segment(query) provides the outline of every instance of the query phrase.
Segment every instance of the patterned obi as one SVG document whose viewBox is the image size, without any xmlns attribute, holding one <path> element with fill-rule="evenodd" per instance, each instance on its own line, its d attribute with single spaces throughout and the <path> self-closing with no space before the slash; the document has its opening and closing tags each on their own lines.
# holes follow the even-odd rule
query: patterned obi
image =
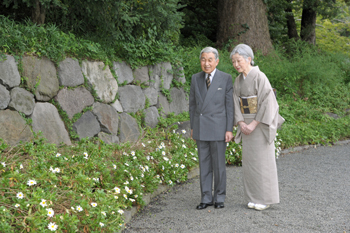
<svg viewBox="0 0 350 233">
<path fill-rule="evenodd" d="M 251 96 L 247 97 L 240 97 L 240 105 L 241 113 L 244 114 L 253 114 L 257 113 L 257 96 Z"/>
</svg>

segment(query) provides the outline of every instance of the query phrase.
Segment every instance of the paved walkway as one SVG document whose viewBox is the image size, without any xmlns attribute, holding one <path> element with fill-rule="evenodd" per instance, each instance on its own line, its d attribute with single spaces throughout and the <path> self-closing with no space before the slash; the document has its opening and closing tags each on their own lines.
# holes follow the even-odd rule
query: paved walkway
<svg viewBox="0 0 350 233">
<path fill-rule="evenodd" d="M 316 232 L 328 233 L 332 232 L 339 233 L 350 233 L 350 144 L 331 146 L 325 146 L 304 150 L 299 152 L 282 155 L 277 161 L 281 203 L 270 207 L 270 209 L 259 211 L 248 209 L 243 198 L 242 178 L 242 167 L 227 166 L 227 196 L 224 209 L 216 209 L 209 207 L 204 210 L 196 210 L 196 205 L 200 203 L 199 182 L 198 176 L 183 184 L 177 186 L 153 199 L 150 204 L 135 216 L 126 227 L 123 233 L 142 232 L 152 233 L 157 232 L 199 232 L 203 233 L 226 232 L 235 232 L 239 233 L 248 232 L 254 233 L 277 232 L 299 233 Z"/>
</svg>

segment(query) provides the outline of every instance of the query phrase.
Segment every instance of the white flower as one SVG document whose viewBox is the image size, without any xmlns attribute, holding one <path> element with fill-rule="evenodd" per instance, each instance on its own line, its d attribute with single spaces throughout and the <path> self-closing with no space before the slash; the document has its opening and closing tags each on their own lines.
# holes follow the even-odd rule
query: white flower
<svg viewBox="0 0 350 233">
<path fill-rule="evenodd" d="M 99 178 L 94 178 L 92 179 L 96 182 L 99 182 Z"/>
<path fill-rule="evenodd" d="M 23 169 L 23 165 L 21 163 L 20 165 L 20 169 Z"/>
<path fill-rule="evenodd" d="M 88 153 L 86 152 L 84 152 L 85 157 L 88 157 Z"/>
<path fill-rule="evenodd" d="M 137 198 L 138 196 L 139 195 L 134 195 L 134 198 Z"/>
<path fill-rule="evenodd" d="M 165 151 L 162 151 L 162 155 L 164 156 L 166 154 Z"/>
<path fill-rule="evenodd" d="M 146 147 L 144 143 L 141 144 L 143 145 L 141 146 Z"/>
<path fill-rule="evenodd" d="M 141 174 L 142 179 L 144 176 L 144 174 Z"/>
<path fill-rule="evenodd" d="M 129 164 L 127 163 L 124 164 L 127 166 L 129 166 Z"/>
<path fill-rule="evenodd" d="M 187 154 L 185 154 L 184 156 L 186 159 L 187 155 Z"/>
<path fill-rule="evenodd" d="M 183 129 L 182 132 L 184 135 L 186 132 L 186 130 Z"/>
<path fill-rule="evenodd" d="M 113 168 L 116 169 L 117 169 L 117 167 L 114 163 L 113 165 Z"/>
<path fill-rule="evenodd" d="M 197 160 L 194 156 L 192 159 L 196 161 Z"/>
<path fill-rule="evenodd" d="M 102 228 L 104 225 L 104 223 L 100 222 L 99 224 Z"/>
<path fill-rule="evenodd" d="M 187 147 L 183 144 L 182 147 L 185 148 Z"/>
<path fill-rule="evenodd" d="M 119 211 L 118 209 L 118 213 L 123 214 L 124 212 L 124 211 L 120 209 Z"/>
<path fill-rule="evenodd" d="M 65 218 L 62 216 L 60 216 L 60 219 L 63 220 Z"/>
<path fill-rule="evenodd" d="M 68 160 L 68 158 L 64 157 L 65 160 Z"/>
<path fill-rule="evenodd" d="M 106 216 L 106 212 L 102 211 L 101 214 L 105 216 Z"/>
<path fill-rule="evenodd" d="M 23 193 L 22 192 L 18 192 L 20 193 L 17 193 L 16 197 L 19 199 L 23 199 L 24 197 Z"/>
<path fill-rule="evenodd" d="M 169 184 L 172 184 L 173 183 L 170 179 L 169 182 Z"/>
<path fill-rule="evenodd" d="M 166 169 L 164 167 L 164 166 L 162 166 L 162 170 Z"/>
<path fill-rule="evenodd" d="M 120 192 L 120 188 L 116 187 L 114 189 L 117 194 L 121 193 Z"/>
<path fill-rule="evenodd" d="M 49 211 L 48 212 L 47 216 L 49 217 L 53 217 L 54 213 L 53 209 L 50 208 L 45 210 Z"/>
<path fill-rule="evenodd" d="M 175 164 L 175 167 L 179 167 L 179 164 Z"/>
<path fill-rule="evenodd" d="M 150 156 L 146 156 L 146 158 L 149 162 L 150 159 Z"/>
<path fill-rule="evenodd" d="M 125 190 L 128 191 L 130 189 L 126 186 L 125 185 Z"/>
<path fill-rule="evenodd" d="M 59 226 L 54 223 L 50 222 L 48 226 L 48 229 L 52 231 L 56 231 L 58 227 Z"/>
<path fill-rule="evenodd" d="M 47 206 L 47 203 L 45 199 L 42 199 L 42 201 L 40 203 L 41 206 L 43 207 Z"/>
<path fill-rule="evenodd" d="M 160 178 L 160 175 L 156 175 L 156 178 Z"/>
<path fill-rule="evenodd" d="M 80 212 L 84 210 L 83 209 L 81 206 L 77 206 L 76 209 L 79 213 Z M 73 206 L 72 209 L 74 209 Z"/>
<path fill-rule="evenodd" d="M 181 164 L 183 165 L 179 166 L 183 169 L 185 168 L 185 165 Z"/>
<path fill-rule="evenodd" d="M 97 203 L 92 202 L 91 205 L 92 207 L 96 207 L 97 205 Z"/>
<path fill-rule="evenodd" d="M 114 196 L 115 199 L 118 199 L 118 196 Z"/>
<path fill-rule="evenodd" d="M 122 184 L 129 184 L 129 182 L 127 181 Z"/>
<path fill-rule="evenodd" d="M 170 160 L 166 157 L 164 157 L 162 158 L 166 161 Z M 164 152 L 164 151 L 163 150 L 163 152 Z"/>
<path fill-rule="evenodd" d="M 126 191 L 130 194 L 131 194 L 134 192 L 130 189 Z"/>
<path fill-rule="evenodd" d="M 159 182 L 161 185 L 162 181 L 162 180 L 160 180 Z"/>
<path fill-rule="evenodd" d="M 161 146 L 164 147 L 165 147 L 165 146 L 164 142 L 161 142 Z"/>
<path fill-rule="evenodd" d="M 229 143 L 227 143 L 226 145 L 228 148 L 229 144 Z"/>
<path fill-rule="evenodd" d="M 62 154 L 58 153 L 57 152 L 56 157 L 60 157 L 61 155 Z"/>
<path fill-rule="evenodd" d="M 134 160 L 138 158 L 136 157 L 135 155 L 133 158 Z"/>
<path fill-rule="evenodd" d="M 17 208 L 20 207 L 20 204 L 15 204 L 16 209 Z"/>
<path fill-rule="evenodd" d="M 126 152 L 123 152 L 123 155 L 129 156 L 128 155 Z"/>
<path fill-rule="evenodd" d="M 124 198 L 127 199 L 127 195 L 125 194 L 123 194 Z"/>
<path fill-rule="evenodd" d="M 173 130 L 174 135 L 176 132 L 176 130 Z"/>
<path fill-rule="evenodd" d="M 2 167 L 6 167 L 6 163 L 5 162 L 1 162 L 1 164 L 4 166 Z"/>
<path fill-rule="evenodd" d="M 54 172 L 55 170 L 55 173 L 60 173 L 60 168 L 55 168 Z"/>
<path fill-rule="evenodd" d="M 130 179 L 132 182 L 134 178 L 131 176 Z"/>
<path fill-rule="evenodd" d="M 148 172 L 149 168 L 146 164 L 145 168 Z"/>
<path fill-rule="evenodd" d="M 135 202 L 135 200 L 131 198 L 128 199 L 132 202 Z"/>
</svg>

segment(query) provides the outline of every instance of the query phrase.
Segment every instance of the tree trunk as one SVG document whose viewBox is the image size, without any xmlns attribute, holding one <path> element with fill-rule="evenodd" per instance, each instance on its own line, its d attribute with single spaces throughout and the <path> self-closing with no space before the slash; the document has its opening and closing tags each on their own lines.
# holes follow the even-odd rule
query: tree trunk
<svg viewBox="0 0 350 233">
<path fill-rule="evenodd" d="M 46 10 L 42 4 L 41 5 L 40 0 L 35 0 L 35 3 L 33 7 L 32 14 L 32 22 L 36 23 L 37 24 L 44 24 L 45 20 L 45 16 Z"/>
<path fill-rule="evenodd" d="M 303 4 L 302 18 L 301 23 L 301 27 L 300 36 L 302 40 L 314 45 L 316 44 L 316 35 L 315 31 L 316 23 L 316 15 L 317 17 L 316 8 L 318 4 L 317 5 L 317 0 L 309 0 L 307 1 L 305 0 Z"/>
<path fill-rule="evenodd" d="M 230 51 L 236 45 L 240 43 L 244 43 L 250 46 L 255 51 L 259 50 L 264 54 L 266 54 L 273 49 L 269 31 L 268 22 L 266 12 L 266 6 L 262 0 L 218 0 L 218 20 L 217 43 L 218 48 L 222 48 L 227 44 Z"/>
<path fill-rule="evenodd" d="M 286 0 L 288 3 L 288 7 L 285 9 L 287 22 L 288 34 L 288 35 L 290 39 L 299 40 L 300 38 L 297 32 L 297 29 L 295 21 L 293 11 L 292 13 L 292 8 L 291 4 L 292 0 Z"/>
</svg>

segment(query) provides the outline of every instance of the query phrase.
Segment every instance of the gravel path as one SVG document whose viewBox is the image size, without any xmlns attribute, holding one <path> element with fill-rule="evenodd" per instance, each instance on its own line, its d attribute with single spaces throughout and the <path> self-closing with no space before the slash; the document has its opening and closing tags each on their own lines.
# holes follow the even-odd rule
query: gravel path
<svg viewBox="0 0 350 233">
<path fill-rule="evenodd" d="M 195 210 L 200 201 L 199 184 L 198 177 L 192 179 L 183 184 L 175 186 L 167 192 L 160 195 L 155 198 L 127 224 L 123 233 L 144 232 L 199 232 L 203 233 L 224 232 L 235 232 L 240 233 L 249 232 L 253 233 L 278 232 L 292 232 L 305 233 L 309 232 L 342 233 L 350 233 L 350 144 L 329 147 L 325 146 L 282 155 L 277 161 L 281 204 L 273 205 L 268 209 L 263 211 L 248 209 L 243 198 L 242 177 L 242 167 L 227 166 L 227 195 L 224 209 L 216 209 L 209 207 L 204 210 Z"/>
</svg>

